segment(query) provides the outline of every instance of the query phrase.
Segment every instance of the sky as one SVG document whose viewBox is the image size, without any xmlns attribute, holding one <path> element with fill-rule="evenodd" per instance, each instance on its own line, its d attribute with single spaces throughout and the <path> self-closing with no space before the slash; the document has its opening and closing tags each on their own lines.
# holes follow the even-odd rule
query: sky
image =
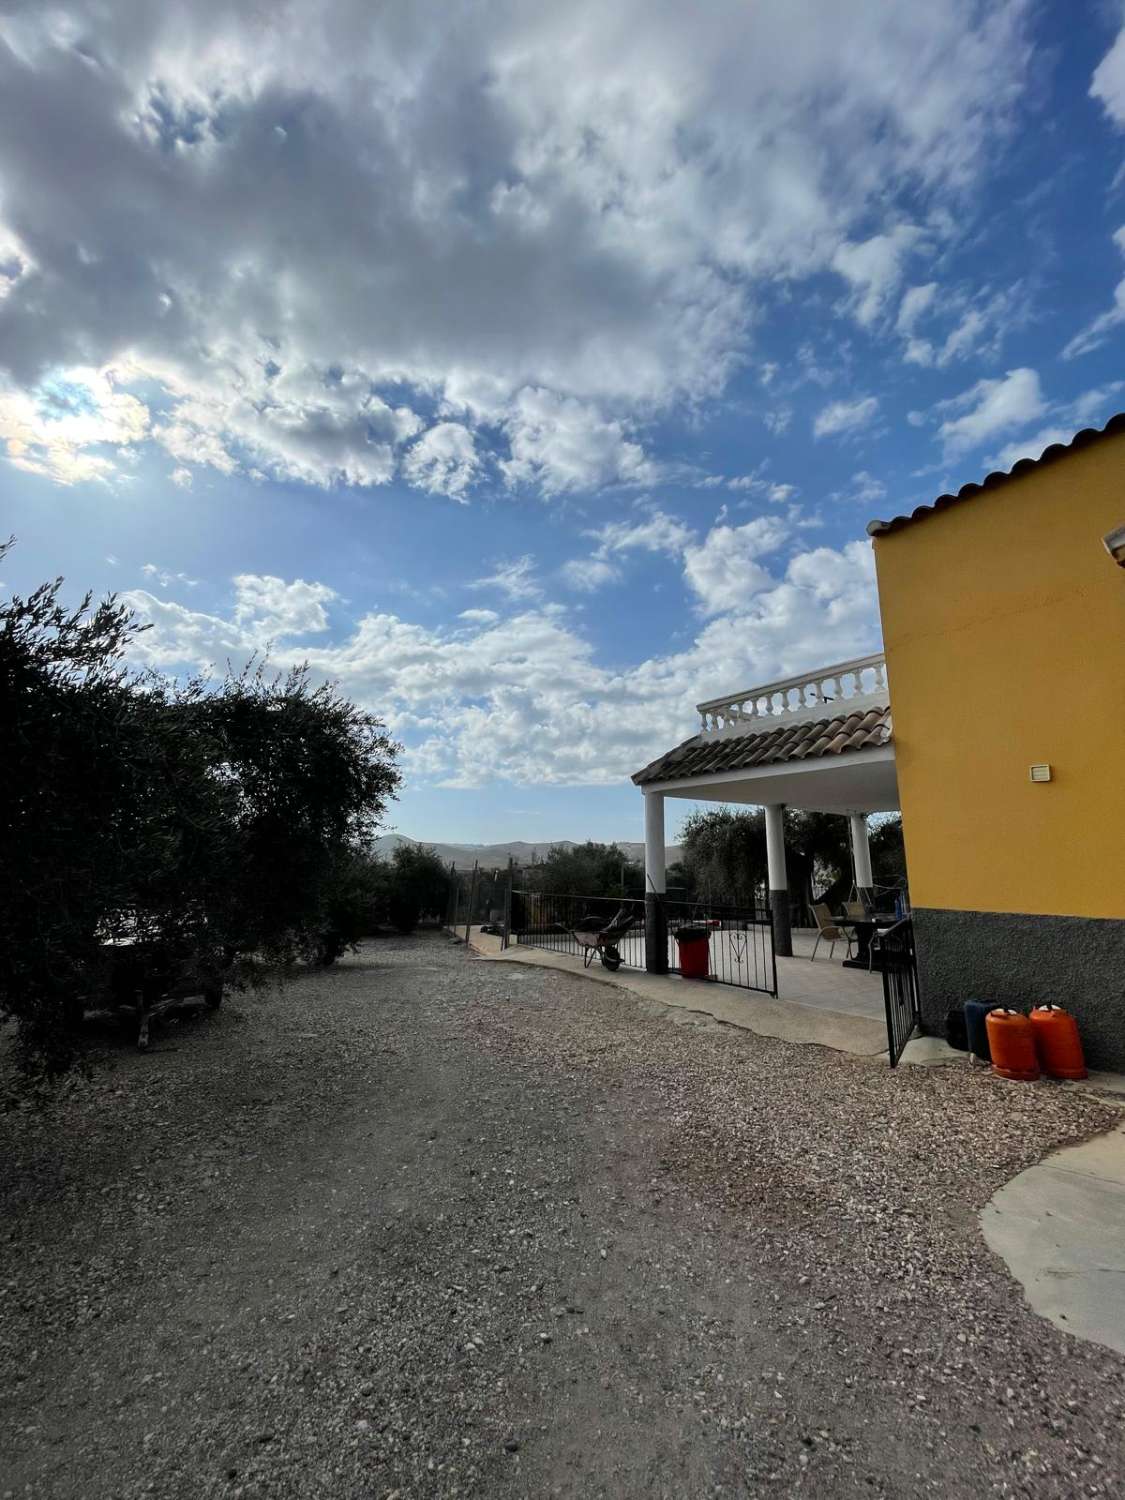
<svg viewBox="0 0 1125 1500">
<path fill-rule="evenodd" d="M 928 502 L 1125 409 L 1125 6 L 1107 1 L 698 0 L 441 0 L 177 0 L 0 0 L 0 532 L 18 537 L 0 583 L 17 594 L 61 573 L 67 599 L 116 591 L 153 627 L 139 639 L 137 662 L 174 674 L 266 654 L 278 667 L 300 661 L 382 716 L 403 746 L 404 789 L 390 825 L 416 838 L 469 842 L 641 837 L 641 800 L 628 775 L 696 730 L 695 702 L 880 649 L 869 520 Z"/>
</svg>

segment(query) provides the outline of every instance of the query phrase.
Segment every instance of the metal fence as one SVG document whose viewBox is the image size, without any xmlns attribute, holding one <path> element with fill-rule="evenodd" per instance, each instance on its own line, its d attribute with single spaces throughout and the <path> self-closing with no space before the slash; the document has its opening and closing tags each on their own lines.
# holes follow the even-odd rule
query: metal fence
<svg viewBox="0 0 1125 1500">
<path fill-rule="evenodd" d="M 919 1020 L 918 988 L 912 920 L 907 918 L 881 932 L 876 941 L 881 965 L 884 1001 L 886 1016 L 890 1066 L 895 1067 Z"/>
<path fill-rule="evenodd" d="M 685 928 L 706 930 L 709 935 L 709 958 L 710 976 L 720 983 L 777 995 L 778 989 L 771 916 L 768 905 L 762 903 L 746 906 L 717 905 L 713 903 L 665 901 L 669 938 L 670 968 L 679 973 L 677 933 Z"/>
<path fill-rule="evenodd" d="M 510 942 L 566 954 L 582 959 L 584 963 L 601 962 L 608 968 L 645 968 L 645 909 L 643 901 L 629 898 L 589 897 L 567 894 L 546 894 L 523 890 L 512 890 Z"/>
<path fill-rule="evenodd" d="M 635 898 L 597 897 L 512 890 L 510 941 L 579 957 L 587 966 L 596 962 L 608 968 L 646 969 L 645 902 Z M 707 933 L 709 979 L 721 983 L 777 995 L 777 976 L 769 910 L 762 906 L 738 907 L 664 900 L 667 935 L 666 967 L 669 972 L 680 973 L 678 933 L 690 928 Z"/>
</svg>

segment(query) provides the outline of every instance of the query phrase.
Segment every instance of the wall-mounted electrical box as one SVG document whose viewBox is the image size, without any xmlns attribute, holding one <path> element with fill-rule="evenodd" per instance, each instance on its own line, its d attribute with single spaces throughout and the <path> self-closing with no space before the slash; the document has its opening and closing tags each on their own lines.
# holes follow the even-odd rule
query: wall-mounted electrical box
<svg viewBox="0 0 1125 1500">
<path fill-rule="evenodd" d="M 1052 769 L 1050 764 L 1032 764 L 1029 769 L 1030 781 L 1034 783 L 1043 783 L 1050 782 L 1052 778 Z"/>
</svg>

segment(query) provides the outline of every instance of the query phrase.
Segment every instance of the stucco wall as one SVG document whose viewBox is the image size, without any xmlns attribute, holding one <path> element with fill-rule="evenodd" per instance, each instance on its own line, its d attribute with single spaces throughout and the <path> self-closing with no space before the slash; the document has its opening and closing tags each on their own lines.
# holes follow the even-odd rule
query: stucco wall
<svg viewBox="0 0 1125 1500">
<path fill-rule="evenodd" d="M 934 910 L 916 907 L 913 912 L 923 1027 L 929 1032 L 944 1035 L 947 1008 L 973 998 L 1026 1010 L 1036 1003 L 1060 1003 L 1077 1016 L 1088 1065 L 1125 1071 L 1125 921 Z"/>
<path fill-rule="evenodd" d="M 916 907 L 964 911 L 1125 918 L 1125 570 L 1114 566 L 1102 547 L 1101 536 L 1125 520 L 1125 440 L 1115 435 L 881 538 L 875 544 L 884 639 L 890 677 L 896 756 L 912 902 Z M 1044 786 L 1029 782 L 1029 765 L 1045 762 L 1052 765 L 1053 780 Z"/>
</svg>

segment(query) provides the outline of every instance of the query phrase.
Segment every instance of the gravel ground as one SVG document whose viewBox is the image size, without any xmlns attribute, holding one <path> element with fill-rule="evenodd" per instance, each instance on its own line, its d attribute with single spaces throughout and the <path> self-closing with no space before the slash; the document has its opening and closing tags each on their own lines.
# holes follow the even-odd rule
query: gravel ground
<svg viewBox="0 0 1125 1500">
<path fill-rule="evenodd" d="M 1034 1315 L 980 1236 L 976 1214 L 997 1186 L 1054 1147 L 1108 1127 L 1118 1116 L 1104 1103 L 1047 1086 L 1017 1087 L 963 1069 L 900 1069 L 711 1025 L 677 1024 L 628 994 L 555 972 L 477 960 L 437 936 L 373 943 L 335 969 L 157 1031 L 148 1056 L 107 1037 L 91 1071 L 43 1107 L 10 1086 L 0 1120 L 0 1397 L 3 1497 L 532 1495 L 1121 1496 L 1125 1359 L 1063 1334 Z"/>
</svg>

